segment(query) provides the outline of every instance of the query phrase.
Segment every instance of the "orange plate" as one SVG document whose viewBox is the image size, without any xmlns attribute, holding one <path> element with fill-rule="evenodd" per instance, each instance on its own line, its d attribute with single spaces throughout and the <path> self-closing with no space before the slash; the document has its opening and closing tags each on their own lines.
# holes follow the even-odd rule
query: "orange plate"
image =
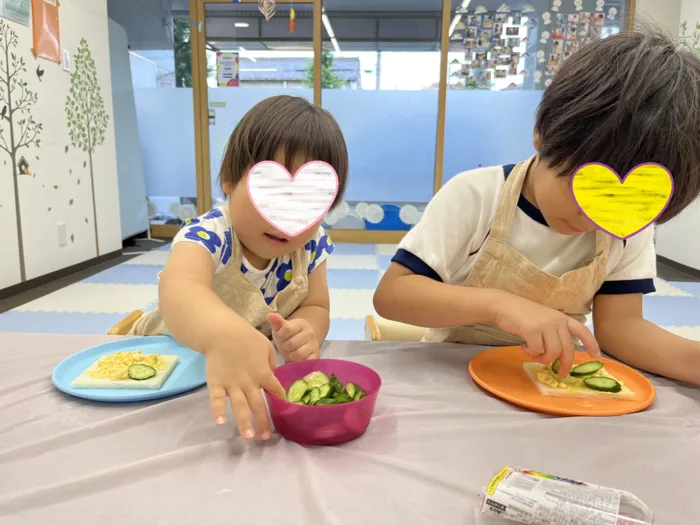
<svg viewBox="0 0 700 525">
<path fill-rule="evenodd" d="M 613 416 L 639 412 L 649 407 L 655 399 L 655 388 L 642 374 L 623 364 L 605 358 L 601 359 L 608 371 L 636 394 L 636 400 L 623 400 L 605 399 L 601 400 L 573 399 L 549 397 L 541 395 L 523 369 L 523 363 L 531 361 L 520 347 L 500 347 L 483 351 L 470 361 L 469 372 L 476 383 L 489 392 L 500 398 L 516 405 L 532 410 L 554 415 L 567 416 Z M 589 356 L 582 352 L 577 352 L 575 365 L 591 360 Z"/>
</svg>

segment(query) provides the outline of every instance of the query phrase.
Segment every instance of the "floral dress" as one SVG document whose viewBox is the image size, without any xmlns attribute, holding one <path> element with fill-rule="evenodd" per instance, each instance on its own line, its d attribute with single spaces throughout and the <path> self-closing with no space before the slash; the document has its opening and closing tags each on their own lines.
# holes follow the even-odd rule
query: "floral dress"
<svg viewBox="0 0 700 525">
<path fill-rule="evenodd" d="M 216 273 L 221 272 L 231 258 L 232 248 L 232 236 L 230 224 L 220 208 L 214 208 L 206 214 L 195 219 L 189 220 L 175 237 L 172 245 L 182 242 L 188 242 L 199 244 L 208 250 L 216 267 Z M 266 268 L 261 270 L 254 267 L 243 256 L 240 269 L 242 274 L 260 289 L 267 304 L 271 303 L 276 295 L 288 286 L 292 278 L 292 259 L 291 254 L 286 254 L 278 258 L 271 260 Z M 309 274 L 323 262 L 333 250 L 334 246 L 323 228 L 319 227 L 315 236 L 304 247 L 308 253 L 310 262 L 307 270 Z"/>
</svg>

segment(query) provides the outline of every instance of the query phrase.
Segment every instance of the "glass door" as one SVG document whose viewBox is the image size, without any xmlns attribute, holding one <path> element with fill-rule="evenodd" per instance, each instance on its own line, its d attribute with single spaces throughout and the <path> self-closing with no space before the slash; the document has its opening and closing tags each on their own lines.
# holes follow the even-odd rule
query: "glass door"
<svg viewBox="0 0 700 525">
<path fill-rule="evenodd" d="M 201 213 L 226 201 L 218 180 L 220 167 L 228 139 L 238 122 L 255 104 L 268 97 L 283 94 L 299 95 L 320 105 L 320 89 L 315 91 L 315 23 L 319 37 L 317 41 L 320 47 L 320 0 L 288 1 L 277 0 L 273 12 L 266 17 L 261 11 L 257 0 L 240 0 L 234 4 L 229 0 L 198 0 L 197 32 L 197 63 L 192 65 L 196 73 L 195 96 L 198 103 L 197 133 L 199 137 L 198 180 L 203 198 Z"/>
</svg>

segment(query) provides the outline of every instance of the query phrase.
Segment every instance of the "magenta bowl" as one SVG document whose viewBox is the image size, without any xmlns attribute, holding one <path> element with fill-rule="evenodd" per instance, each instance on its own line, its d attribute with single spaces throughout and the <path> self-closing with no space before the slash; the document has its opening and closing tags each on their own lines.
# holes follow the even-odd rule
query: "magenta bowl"
<svg viewBox="0 0 700 525">
<path fill-rule="evenodd" d="M 265 392 L 272 422 L 280 435 L 289 440 L 304 445 L 336 445 L 350 441 L 362 435 L 366 430 L 371 420 L 381 384 L 381 378 L 375 371 L 363 365 L 349 361 L 330 359 L 319 359 L 286 364 L 276 368 L 274 372 L 277 378 L 286 390 L 297 380 L 314 371 L 321 371 L 328 375 L 335 374 L 342 383 L 353 382 L 363 389 L 368 395 L 363 399 L 340 405 L 318 406 L 297 405 L 277 398 Z"/>
</svg>

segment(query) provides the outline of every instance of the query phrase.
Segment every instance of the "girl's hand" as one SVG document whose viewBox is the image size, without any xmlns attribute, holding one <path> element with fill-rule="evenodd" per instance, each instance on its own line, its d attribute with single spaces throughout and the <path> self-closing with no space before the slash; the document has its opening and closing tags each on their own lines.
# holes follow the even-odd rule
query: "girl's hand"
<svg viewBox="0 0 700 525">
<path fill-rule="evenodd" d="M 577 337 L 583 344 L 587 352 L 595 359 L 601 356 L 600 348 L 595 338 L 588 328 L 581 323 L 563 313 L 516 296 L 509 296 L 503 300 L 495 319 L 496 326 L 509 333 L 522 337 L 526 343 L 523 347 L 524 352 L 538 362 L 544 364 L 549 364 L 560 358 L 559 376 L 564 377 L 568 375 L 573 365 L 575 353 L 574 344 L 572 338 Z"/>
<path fill-rule="evenodd" d="M 252 327 L 246 326 L 244 330 L 233 337 L 224 337 L 218 345 L 212 347 L 205 353 L 207 382 L 209 390 L 211 411 L 217 425 L 223 425 L 226 421 L 226 402 L 228 398 L 241 435 L 245 439 L 252 439 L 257 434 L 263 439 L 268 439 L 271 435 L 271 425 L 261 388 L 283 400 L 286 396 L 286 392 L 273 373 L 276 363 L 274 348 L 268 339 Z"/>
<path fill-rule="evenodd" d="M 320 347 L 315 332 L 309 323 L 302 319 L 298 319 L 286 320 L 278 314 L 267 314 L 267 321 L 271 324 L 272 330 L 273 340 L 277 348 L 283 356 L 286 362 L 292 362 L 301 361 L 309 359 L 317 359 L 320 354 Z"/>
</svg>

